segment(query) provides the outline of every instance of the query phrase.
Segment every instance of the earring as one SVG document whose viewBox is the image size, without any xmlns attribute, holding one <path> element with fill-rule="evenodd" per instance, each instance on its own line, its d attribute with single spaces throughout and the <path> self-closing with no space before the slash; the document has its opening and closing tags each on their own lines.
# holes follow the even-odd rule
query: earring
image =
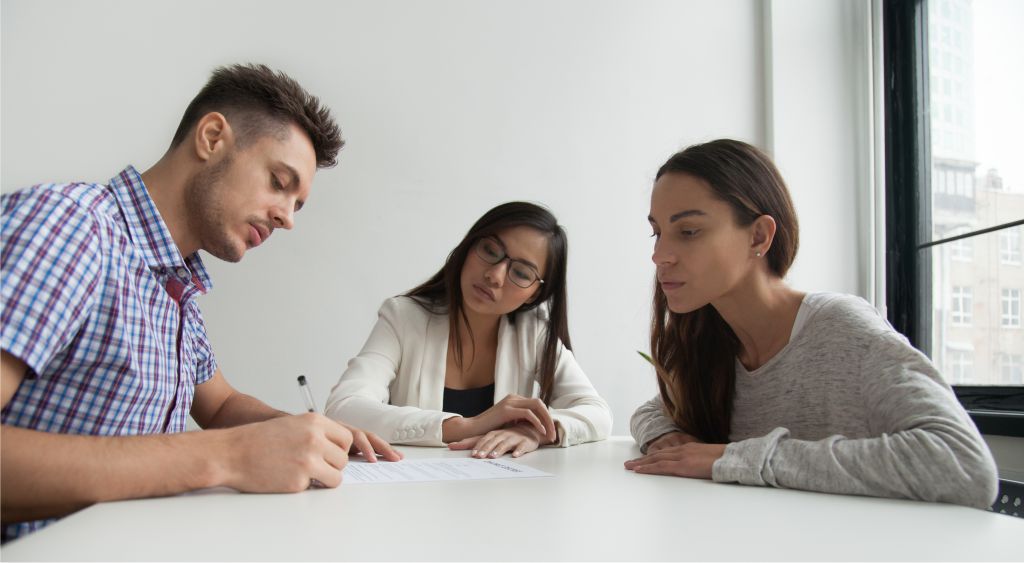
<svg viewBox="0 0 1024 563">
<path fill-rule="evenodd" d="M 761 257 L 762 255 L 761 251 L 757 251 L 755 254 L 756 257 Z"/>
</svg>

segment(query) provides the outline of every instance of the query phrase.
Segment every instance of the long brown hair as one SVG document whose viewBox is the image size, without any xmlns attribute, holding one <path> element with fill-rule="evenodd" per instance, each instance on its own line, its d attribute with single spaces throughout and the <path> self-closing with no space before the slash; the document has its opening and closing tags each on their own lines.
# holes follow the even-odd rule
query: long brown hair
<svg viewBox="0 0 1024 563">
<path fill-rule="evenodd" d="M 455 361 L 461 368 L 464 355 L 458 331 L 463 324 L 469 332 L 471 344 L 475 345 L 464 309 L 460 279 L 462 268 L 475 243 L 482 238 L 494 235 L 506 229 L 519 226 L 526 226 L 541 232 L 548 239 L 548 252 L 545 267 L 545 276 L 536 298 L 507 315 L 509 322 L 515 324 L 517 314 L 536 308 L 545 303 L 550 303 L 545 338 L 539 367 L 541 398 L 546 404 L 550 402 L 554 384 L 554 375 L 558 360 L 558 342 L 562 342 L 566 349 L 571 350 L 568 328 L 566 276 L 568 247 L 566 234 L 553 215 L 546 208 L 527 202 L 509 202 L 491 209 L 473 224 L 462 240 L 451 252 L 440 270 L 425 282 L 404 295 L 414 298 L 422 307 L 435 314 L 446 314 L 449 318 L 449 339 L 454 345 Z"/>
<path fill-rule="evenodd" d="M 666 297 L 655 279 L 651 335 L 651 349 L 658 378 L 658 385 L 667 413 L 682 430 L 705 442 L 724 443 L 729 441 L 733 398 L 735 390 L 735 363 L 740 345 L 737 336 L 713 306 L 709 304 L 689 313 L 674 313 L 669 310 Z M 703 180 L 709 184 L 714 197 L 730 205 L 738 225 L 747 226 L 763 215 L 770 215 L 776 221 L 776 233 L 765 258 L 770 270 L 779 277 L 784 277 L 795 257 L 798 247 L 798 222 L 789 192 L 777 168 L 765 154 L 749 144 L 729 139 L 722 139 L 691 146 L 669 158 L 657 173 L 656 180 L 665 174 L 686 174 Z"/>
</svg>

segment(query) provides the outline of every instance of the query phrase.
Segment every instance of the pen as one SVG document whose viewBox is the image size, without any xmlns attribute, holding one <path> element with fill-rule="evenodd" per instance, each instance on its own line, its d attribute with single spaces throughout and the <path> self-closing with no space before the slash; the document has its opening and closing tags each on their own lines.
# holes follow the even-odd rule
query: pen
<svg viewBox="0 0 1024 563">
<path fill-rule="evenodd" d="M 308 412 L 317 412 L 317 410 L 310 390 L 304 375 L 301 375 L 297 377 L 300 390 L 302 395 Z"/>
</svg>

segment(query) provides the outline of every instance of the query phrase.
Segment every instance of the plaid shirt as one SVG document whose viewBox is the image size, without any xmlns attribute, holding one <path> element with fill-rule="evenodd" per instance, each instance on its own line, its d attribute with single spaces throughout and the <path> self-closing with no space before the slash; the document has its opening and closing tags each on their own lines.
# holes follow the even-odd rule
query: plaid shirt
<svg viewBox="0 0 1024 563">
<path fill-rule="evenodd" d="M 167 433 L 184 431 L 196 385 L 208 380 L 217 368 L 196 298 L 212 286 L 198 253 L 183 259 L 136 169 L 128 167 L 106 185 L 77 183 L 40 185 L 2 196 L 2 246 L 0 260 L 2 303 L 0 348 L 23 361 L 31 369 L 0 416 L 3 424 L 47 432 L 110 436 Z M 42 527 L 52 519 L 5 526 L 2 535 L 9 539 Z"/>
</svg>

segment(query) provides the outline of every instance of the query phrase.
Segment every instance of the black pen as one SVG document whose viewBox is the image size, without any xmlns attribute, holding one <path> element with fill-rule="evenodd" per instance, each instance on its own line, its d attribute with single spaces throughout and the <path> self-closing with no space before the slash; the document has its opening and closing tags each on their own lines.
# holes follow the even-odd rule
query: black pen
<svg viewBox="0 0 1024 563">
<path fill-rule="evenodd" d="M 308 412 L 317 412 L 317 410 L 310 390 L 304 375 L 300 375 L 297 379 Z"/>
</svg>

